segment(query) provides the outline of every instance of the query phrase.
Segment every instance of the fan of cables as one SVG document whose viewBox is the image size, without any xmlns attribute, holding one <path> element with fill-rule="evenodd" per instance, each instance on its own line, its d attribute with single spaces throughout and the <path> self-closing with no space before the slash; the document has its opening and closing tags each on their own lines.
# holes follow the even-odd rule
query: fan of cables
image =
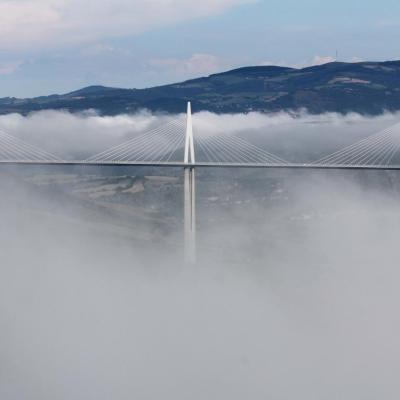
<svg viewBox="0 0 400 400">
<path fill-rule="evenodd" d="M 386 129 L 358 142 L 333 153 L 314 162 L 311 164 L 326 165 L 361 166 L 387 166 L 391 165 L 393 160 L 400 148 L 400 122 Z"/>
<path fill-rule="evenodd" d="M 10 135 L 2 130 L 0 130 L 0 161 L 5 162 L 59 162 L 63 160 L 54 155 L 28 143 L 11 135 Z"/>
</svg>

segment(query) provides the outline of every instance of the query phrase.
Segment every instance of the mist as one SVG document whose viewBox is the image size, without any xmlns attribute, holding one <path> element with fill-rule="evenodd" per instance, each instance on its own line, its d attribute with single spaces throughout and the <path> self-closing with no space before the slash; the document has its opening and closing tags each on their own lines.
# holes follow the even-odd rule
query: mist
<svg viewBox="0 0 400 400">
<path fill-rule="evenodd" d="M 400 348 L 400 321 L 396 307 L 400 300 L 397 284 L 400 277 L 397 258 L 400 227 L 400 180 L 395 172 L 357 172 L 213 171 L 198 171 L 198 264 L 189 267 L 183 263 L 181 203 L 171 203 L 153 218 L 127 220 L 86 201 L 78 200 L 60 186 L 36 186 L 27 177 L 36 171 L 0 170 L 0 201 L 2 262 L 0 268 L 0 399 L 60 399 L 238 399 L 397 399 L 400 387 L 396 374 Z M 302 159 L 315 156 L 394 124 L 399 115 L 388 114 L 374 119 L 355 115 L 291 116 L 287 114 L 268 116 L 259 114 L 218 116 L 208 113 L 195 114 L 196 134 L 210 134 L 227 131 L 274 150 L 277 155 Z M 26 116 L 12 115 L 0 116 L 0 129 L 66 157 L 95 153 L 176 116 L 152 115 L 145 112 L 132 116 L 102 117 L 92 113 L 77 115 L 60 112 L 42 112 Z M 167 221 L 168 230 L 163 234 L 154 233 L 159 219 Z M 181 197 L 180 183 L 170 189 Z M 141 169 L 132 169 L 132 175 L 141 176 Z M 181 171 L 170 171 L 181 181 Z"/>
<path fill-rule="evenodd" d="M 195 136 L 228 134 L 241 136 L 291 161 L 308 161 L 323 154 L 327 154 L 353 142 L 400 122 L 400 113 L 387 113 L 377 117 L 368 117 L 353 113 L 344 116 L 336 113 L 329 113 L 318 115 L 311 115 L 304 113 L 293 115 L 285 112 L 273 114 L 263 114 L 255 112 L 247 114 L 225 114 L 219 115 L 207 112 L 201 112 L 194 115 L 194 124 Z M 19 114 L 0 115 L 0 128 L 12 135 L 36 145 L 65 159 L 84 158 L 130 139 L 147 131 L 163 125 L 173 120 L 184 120 L 185 115 L 152 114 L 145 110 L 133 115 L 100 116 L 93 110 L 75 114 L 59 111 L 42 111 L 23 116 Z"/>
</svg>

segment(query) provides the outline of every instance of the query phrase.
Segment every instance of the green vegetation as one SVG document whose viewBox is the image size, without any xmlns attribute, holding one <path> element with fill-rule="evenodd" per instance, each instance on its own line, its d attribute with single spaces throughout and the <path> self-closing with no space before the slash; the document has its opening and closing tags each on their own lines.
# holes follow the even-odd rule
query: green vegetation
<svg viewBox="0 0 400 400">
<path fill-rule="evenodd" d="M 186 102 L 191 99 L 195 111 L 209 111 L 219 113 L 229 113 L 257 111 L 261 112 L 296 111 L 304 109 L 311 113 L 336 112 L 342 113 L 357 112 L 362 114 L 377 115 L 385 111 L 400 111 L 400 60 L 391 62 L 333 63 L 311 67 L 300 70 L 290 68 L 269 66 L 259 67 L 247 67 L 188 81 L 181 83 L 140 90 L 107 88 L 102 86 L 92 86 L 68 94 L 26 99 L 4 98 L 0 100 L 0 114 L 16 112 L 23 114 L 44 109 L 63 109 L 76 112 L 94 108 L 103 115 L 112 115 L 135 112 L 141 109 L 148 109 L 154 112 L 180 113 L 184 111 Z"/>
</svg>

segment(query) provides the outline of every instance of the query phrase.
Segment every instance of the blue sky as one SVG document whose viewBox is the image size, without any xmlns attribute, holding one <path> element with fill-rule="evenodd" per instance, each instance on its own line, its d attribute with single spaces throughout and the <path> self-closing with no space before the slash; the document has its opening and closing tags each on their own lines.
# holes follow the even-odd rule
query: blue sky
<svg viewBox="0 0 400 400">
<path fill-rule="evenodd" d="M 298 0 L 204 0 L 198 3 L 180 0 L 60 0 L 0 0 L 0 97 L 11 96 L 23 97 L 66 92 L 93 84 L 122 87 L 145 87 L 183 80 L 245 65 L 275 64 L 299 67 L 335 60 L 337 50 L 341 61 L 400 59 L 400 50 L 397 39 L 400 35 L 400 2 L 392 0 L 373 1 L 369 0 L 336 1 Z"/>
</svg>

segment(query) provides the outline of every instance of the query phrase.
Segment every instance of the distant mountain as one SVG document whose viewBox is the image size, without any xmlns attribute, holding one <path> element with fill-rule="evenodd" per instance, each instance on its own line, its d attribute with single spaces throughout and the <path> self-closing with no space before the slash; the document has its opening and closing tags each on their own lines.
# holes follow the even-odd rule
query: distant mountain
<svg viewBox="0 0 400 400">
<path fill-rule="evenodd" d="M 122 89 L 99 86 L 91 86 L 68 94 L 46 96 L 29 99 L 0 98 L 0 114 L 15 112 L 24 114 L 34 111 L 51 109 L 56 110 L 64 109 L 73 112 L 94 109 L 105 115 L 113 115 L 121 113 L 131 113 L 144 108 L 152 111 L 176 113 L 184 111 L 186 102 L 191 99 L 195 111 L 205 110 L 220 113 L 228 113 L 258 111 L 262 112 L 291 111 L 306 109 L 311 113 L 336 112 L 342 113 L 355 112 L 374 115 L 387 111 L 400 111 L 400 61 L 389 62 L 333 63 L 301 69 L 267 66 L 246 67 L 205 77 L 174 84 L 145 89 Z"/>
</svg>

